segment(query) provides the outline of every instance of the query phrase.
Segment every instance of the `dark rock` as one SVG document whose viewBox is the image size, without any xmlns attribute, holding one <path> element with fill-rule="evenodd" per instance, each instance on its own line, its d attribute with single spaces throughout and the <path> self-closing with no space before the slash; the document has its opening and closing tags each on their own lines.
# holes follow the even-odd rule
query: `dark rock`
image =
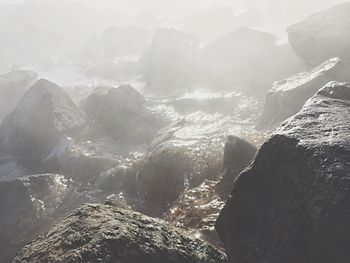
<svg viewBox="0 0 350 263">
<path fill-rule="evenodd" d="M 272 89 L 267 94 L 265 103 L 265 107 L 258 125 L 258 129 L 273 129 L 279 125 L 288 118 L 298 113 L 308 99 L 315 95 L 318 90 L 332 80 L 342 81 L 346 80 L 350 80 L 349 73 L 350 73 L 350 69 L 345 62 L 338 58 L 333 58 L 324 62 L 324 63 L 308 72 L 299 73 L 285 80 L 275 82 Z"/>
<path fill-rule="evenodd" d="M 318 13 L 312 15 L 305 20 L 297 24 L 290 26 L 287 30 L 290 44 L 299 56 L 312 65 L 317 65 L 330 58 L 335 57 L 340 57 L 346 61 L 350 61 L 350 19 L 349 15 L 350 9 L 350 2 L 345 2 L 347 3 L 340 4 Z"/>
<path fill-rule="evenodd" d="M 29 87 L 33 85 L 36 80 L 37 80 L 38 76 L 35 72 L 31 71 L 21 70 L 17 70 L 0 75 L 0 122 L 15 108 L 22 95 L 26 92 Z"/>
<path fill-rule="evenodd" d="M 240 28 L 225 36 L 201 48 L 200 55 L 200 62 L 199 64 L 201 77 L 212 89 L 237 90 L 252 94 L 258 95 L 264 92 L 271 87 L 272 83 L 277 80 L 289 76 L 298 72 L 303 69 L 302 63 L 293 52 L 288 45 L 277 45 L 275 37 L 269 33 L 246 28 Z"/>
<path fill-rule="evenodd" d="M 39 232 L 39 226 L 42 219 L 52 213 L 60 204 L 66 195 L 68 189 L 64 177 L 59 175 L 38 175 L 27 177 L 12 181 L 0 181 L 0 243 L 1 252 L 0 257 L 0 262 L 8 262 L 15 252 Z"/>
<path fill-rule="evenodd" d="M 331 82 L 310 99 L 299 113 L 284 123 L 260 149 L 253 163 L 236 180 L 233 187 L 232 194 L 221 213 L 216 224 L 216 228 L 231 261 L 252 263 L 265 262 L 294 262 L 307 263 L 311 262 L 328 263 L 336 262 L 343 263 L 348 262 L 350 255 L 349 249 L 350 225 L 350 212 L 349 208 L 350 194 L 349 172 L 350 168 L 349 120 L 350 108 L 350 83 Z"/>
<path fill-rule="evenodd" d="M 102 128 L 117 139 L 139 142 L 146 142 L 152 140 L 158 130 L 163 126 L 165 121 L 154 115 L 146 106 L 146 99 L 137 91 L 129 85 L 123 85 L 117 88 L 98 88 L 81 103 L 86 112 L 100 124 Z"/>
<path fill-rule="evenodd" d="M 204 242 L 187 236 L 186 232 L 170 227 L 161 220 L 153 219 L 132 211 L 119 209 L 110 206 L 98 205 L 86 205 L 71 213 L 67 218 L 50 230 L 48 234 L 34 241 L 17 254 L 13 262 L 68 262 L 116 262 L 151 263 L 160 262 L 164 263 L 171 262 L 176 263 L 181 262 L 185 263 L 206 262 L 228 262 L 222 254 Z"/>
<path fill-rule="evenodd" d="M 257 151 L 256 147 L 252 145 L 246 141 L 235 136 L 230 135 L 227 139 L 224 150 L 224 157 L 222 174 L 222 178 L 217 185 L 217 190 L 223 198 L 227 198 L 232 189 L 233 183 L 236 178 L 244 169 L 248 167 L 249 163 L 253 160 L 255 155 Z"/>
<path fill-rule="evenodd" d="M 83 127 L 85 121 L 81 113 L 66 93 L 58 86 L 46 80 L 39 80 L 26 92 L 13 112 L 9 114 L 0 126 L 0 134 L 1 154 L 10 154 L 21 160 L 26 165 L 34 168 L 43 163 L 53 160 L 70 146 L 71 141 L 68 136 L 72 136 Z"/>
<path fill-rule="evenodd" d="M 131 26 L 112 26 L 106 29 L 103 33 L 101 37 L 101 44 L 104 54 L 105 58 L 113 58 L 121 56 L 135 55 L 139 55 L 143 53 L 147 49 L 151 43 L 152 38 L 152 34 L 147 30 L 141 27 L 137 26 L 129 25 Z"/>
<path fill-rule="evenodd" d="M 196 64 L 199 41 L 197 37 L 172 29 L 163 28 L 157 31 L 151 46 L 143 55 L 140 61 L 141 70 L 149 88 L 158 91 L 169 92 L 173 92 L 177 90 L 185 90 L 189 88 L 192 83 L 196 80 Z"/>
</svg>

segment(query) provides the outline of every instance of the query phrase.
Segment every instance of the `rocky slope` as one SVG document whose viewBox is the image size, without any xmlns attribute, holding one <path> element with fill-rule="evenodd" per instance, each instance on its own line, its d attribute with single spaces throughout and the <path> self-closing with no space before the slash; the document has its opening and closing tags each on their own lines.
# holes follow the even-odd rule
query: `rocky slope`
<svg viewBox="0 0 350 263">
<path fill-rule="evenodd" d="M 168 263 L 195 263 L 199 262 L 208 263 L 214 263 L 227 262 L 225 256 L 204 242 L 197 239 L 186 237 L 186 233 L 182 230 L 173 228 L 161 220 L 153 219 L 131 211 L 103 205 L 86 205 L 74 211 L 64 220 L 51 229 L 47 234 L 37 239 L 20 251 L 13 261 L 18 263 L 33 262 L 68 262 L 92 262 L 112 262 L 153 263 L 157 262 Z"/>
<path fill-rule="evenodd" d="M 232 194 L 221 213 L 216 224 L 216 228 L 224 244 L 231 262 L 259 263 L 264 262 L 294 262 L 307 263 L 311 262 L 328 263 L 334 262 L 344 263 L 349 261 L 350 213 L 349 207 L 350 195 L 349 173 L 350 169 L 350 145 L 349 141 L 350 131 L 349 121 L 350 107 L 350 83 L 331 82 L 310 99 L 298 114 L 284 123 L 260 149 L 254 161 L 247 170 L 242 173 L 234 183 Z"/>
</svg>

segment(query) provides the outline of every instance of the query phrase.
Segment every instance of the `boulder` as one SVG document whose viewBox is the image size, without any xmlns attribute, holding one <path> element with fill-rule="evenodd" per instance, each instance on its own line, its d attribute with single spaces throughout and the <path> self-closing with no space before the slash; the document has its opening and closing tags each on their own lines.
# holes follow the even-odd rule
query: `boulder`
<svg viewBox="0 0 350 263">
<path fill-rule="evenodd" d="M 308 72 L 304 72 L 294 75 L 287 79 L 275 82 L 272 89 L 267 93 L 266 97 L 264 110 L 261 117 L 258 125 L 258 129 L 273 129 L 280 125 L 283 121 L 299 112 L 300 110 L 308 99 L 315 95 L 318 90 L 329 82 L 333 80 L 341 81 L 350 80 L 349 73 L 350 73 L 350 69 L 347 65 L 347 63 L 339 58 L 331 58 Z"/>
<path fill-rule="evenodd" d="M 0 75 L 0 122 L 15 108 L 18 102 L 22 96 L 34 83 L 37 80 L 38 76 L 35 72 L 27 70 L 16 70 Z"/>
<path fill-rule="evenodd" d="M 189 237 L 183 230 L 171 227 L 161 220 L 153 219 L 138 213 L 110 206 L 88 204 L 74 211 L 65 219 L 51 229 L 47 235 L 41 237 L 34 241 L 17 254 L 13 261 L 22 263 L 31 262 L 101 262 L 111 263 L 115 262 L 152 263 L 156 262 L 169 263 L 190 263 L 201 262 L 205 263 L 214 262 L 227 262 L 225 256 L 203 241 Z"/>
<path fill-rule="evenodd" d="M 65 197 L 68 190 L 67 183 L 64 177 L 60 175 L 55 175 L 39 175 L 26 177 L 11 181 L 0 181 L 0 250 L 1 248 L 0 259 L 1 262 L 8 262 L 18 249 L 20 248 L 34 236 L 38 234 L 43 218 L 52 215 L 53 211 L 59 206 Z"/>
<path fill-rule="evenodd" d="M 350 103 L 350 83 L 331 82 L 310 99 L 299 113 L 282 124 L 262 146 L 252 164 L 235 181 L 231 195 L 220 215 L 216 224 L 216 228 L 231 262 L 245 262 L 249 263 L 272 262 L 294 262 L 307 263 L 312 262 L 329 263 L 336 262 L 343 263 L 348 262 L 350 255 L 349 247 L 350 229 L 350 183 L 349 179 L 350 163 L 349 125 Z"/>
<path fill-rule="evenodd" d="M 148 48 L 151 43 L 152 38 L 152 34 L 147 30 L 141 27 L 134 25 L 129 25 L 127 26 L 112 26 L 106 29 L 103 33 L 101 37 L 101 46 L 105 57 L 109 59 L 121 56 L 140 55 Z"/>
<path fill-rule="evenodd" d="M 342 4 L 334 6 L 328 9 L 312 15 L 303 21 L 294 25 L 290 26 L 287 30 L 289 41 L 291 45 L 297 54 L 311 65 L 317 65 L 330 58 L 335 57 L 340 57 L 345 60 L 350 61 L 350 19 L 349 15 L 350 9 L 350 2 L 346 2 Z"/>
<path fill-rule="evenodd" d="M 36 82 L 24 95 L 13 112 L 7 116 L 0 126 L 0 155 L 10 155 L 14 156 L 26 165 L 36 169 L 41 164 L 53 160 L 71 146 L 71 140 L 69 136 L 72 136 L 84 126 L 85 122 L 83 115 L 65 92 L 55 84 L 43 79 Z"/>
<path fill-rule="evenodd" d="M 196 36 L 187 34 L 177 30 L 173 29 L 162 28 L 157 31 L 150 47 L 142 56 L 140 62 L 141 71 L 146 81 L 149 88 L 161 92 L 167 93 L 179 90 L 187 90 L 196 79 L 196 62 L 199 45 L 199 41 Z"/>
<path fill-rule="evenodd" d="M 263 93 L 270 88 L 273 82 L 296 73 L 303 69 L 303 64 L 300 60 L 289 47 L 288 45 L 277 45 L 275 37 L 272 34 L 256 30 L 245 28 L 240 28 L 201 48 L 199 61 L 200 73 L 202 81 L 212 89 L 231 90 L 235 89 L 249 94 L 258 95 Z"/>
<path fill-rule="evenodd" d="M 239 174 L 246 168 L 248 167 L 249 163 L 253 160 L 255 155 L 257 151 L 256 147 L 246 141 L 235 136 L 231 135 L 227 139 L 225 143 L 224 152 L 224 156 L 222 172 L 222 177 L 219 183 L 216 185 L 218 193 L 224 198 L 228 198 L 227 197 L 231 191 L 234 181 Z"/>
<path fill-rule="evenodd" d="M 81 103 L 83 108 L 89 116 L 96 120 L 103 130 L 117 139 L 138 142 L 146 142 L 152 140 L 158 130 L 163 126 L 165 121 L 154 114 L 146 107 L 146 99 L 130 85 L 123 85 L 117 88 L 112 88 L 104 87 L 98 88 Z"/>
</svg>

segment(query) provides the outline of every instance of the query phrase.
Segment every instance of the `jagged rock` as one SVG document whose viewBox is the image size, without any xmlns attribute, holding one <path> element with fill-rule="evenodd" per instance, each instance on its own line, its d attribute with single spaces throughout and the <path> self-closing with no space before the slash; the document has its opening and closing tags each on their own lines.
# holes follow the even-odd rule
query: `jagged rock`
<svg viewBox="0 0 350 263">
<path fill-rule="evenodd" d="M 265 103 L 265 107 L 258 125 L 258 129 L 273 129 L 275 128 L 288 118 L 298 113 L 308 99 L 315 95 L 318 90 L 332 80 L 342 81 L 350 79 L 348 75 L 350 73 L 350 69 L 345 62 L 338 58 L 333 58 L 326 61 L 317 67 L 313 68 L 310 72 L 305 72 L 297 74 L 285 80 L 275 82 L 272 89 L 267 94 Z"/>
<path fill-rule="evenodd" d="M 38 76 L 35 72 L 27 70 L 17 70 L 4 74 L 0 75 L 0 123 L 3 119 L 3 118 L 13 110 L 22 96 L 31 85 L 37 80 Z"/>
<path fill-rule="evenodd" d="M 35 236 L 39 228 L 40 223 L 42 219 L 52 213 L 63 200 L 67 193 L 68 187 L 64 177 L 60 175 L 37 175 L 22 178 L 12 181 L 0 181 L 0 243 L 1 252 L 0 257 L 0 262 L 8 262 L 18 249 L 20 248 L 34 236 Z"/>
<path fill-rule="evenodd" d="M 210 87 L 218 89 L 230 90 L 235 89 L 256 95 L 264 92 L 271 87 L 272 83 L 277 80 L 289 76 L 298 72 L 303 69 L 302 62 L 287 45 L 277 45 L 275 37 L 269 33 L 246 28 L 240 28 L 221 38 L 201 48 L 200 53 L 200 62 L 199 64 L 201 77 Z"/>
<path fill-rule="evenodd" d="M 227 262 L 223 255 L 205 242 L 187 236 L 186 232 L 170 227 L 163 221 L 150 218 L 129 210 L 118 209 L 114 207 L 101 205 L 85 205 L 70 214 L 67 218 L 50 230 L 48 234 L 34 241 L 17 254 L 12 262 L 68 262 L 114 262 L 153 263 L 157 262 L 168 263 L 217 262 Z"/>
<path fill-rule="evenodd" d="M 249 163 L 253 160 L 255 155 L 257 151 L 256 147 L 252 145 L 246 141 L 235 136 L 230 135 L 227 139 L 224 149 L 224 157 L 222 174 L 222 178 L 217 185 L 217 190 L 223 198 L 227 198 L 232 188 L 235 179 L 244 169 L 248 167 Z"/>
<path fill-rule="evenodd" d="M 137 91 L 129 85 L 123 85 L 117 88 L 98 88 L 82 102 L 83 107 L 87 113 L 99 123 L 105 131 L 112 135 L 119 140 L 123 139 L 138 142 L 143 142 L 151 140 L 159 129 L 163 126 L 165 121 L 153 114 L 146 106 L 146 99 Z"/>
<path fill-rule="evenodd" d="M 340 57 L 348 62 L 350 59 L 350 19 L 349 15 L 350 9 L 350 2 L 345 2 L 347 3 L 340 4 L 318 13 L 312 15 L 305 20 L 301 22 L 291 26 L 287 29 L 289 41 L 291 45 L 299 56 L 312 65 L 317 65 L 330 58 L 335 57 Z"/>
<path fill-rule="evenodd" d="M 140 61 L 141 70 L 149 88 L 155 90 L 165 92 L 173 92 L 177 90 L 186 90 L 196 79 L 196 64 L 199 41 L 197 37 L 172 29 L 163 28 L 157 31 L 151 46 L 143 55 Z"/>
<path fill-rule="evenodd" d="M 104 54 L 105 58 L 114 58 L 119 56 L 138 55 L 142 54 L 149 46 L 151 44 L 152 36 L 150 32 L 142 27 L 130 25 L 131 26 L 112 26 L 106 29 L 103 33 L 101 37 L 101 44 Z"/>
<path fill-rule="evenodd" d="M 53 160 L 58 156 L 62 154 L 66 149 L 70 147 L 71 141 L 68 136 L 72 136 L 83 127 L 85 121 L 81 113 L 66 93 L 57 85 L 46 80 L 39 80 L 27 91 L 19 102 L 14 111 L 7 116 L 0 126 L 0 155 L 13 155 L 23 163 L 29 167 L 36 168 L 41 164 Z"/>
<path fill-rule="evenodd" d="M 349 249 L 350 227 L 350 183 L 349 179 L 350 163 L 349 125 L 350 103 L 350 83 L 331 82 L 310 99 L 299 113 L 287 121 L 264 143 L 251 166 L 237 178 L 233 186 L 232 195 L 222 211 L 216 224 L 216 228 L 221 239 L 225 245 L 226 251 L 231 261 L 236 262 L 258 263 L 263 262 L 294 262 L 307 263 L 311 262 L 328 263 L 338 262 L 343 263 L 348 262 L 350 255 Z"/>
</svg>

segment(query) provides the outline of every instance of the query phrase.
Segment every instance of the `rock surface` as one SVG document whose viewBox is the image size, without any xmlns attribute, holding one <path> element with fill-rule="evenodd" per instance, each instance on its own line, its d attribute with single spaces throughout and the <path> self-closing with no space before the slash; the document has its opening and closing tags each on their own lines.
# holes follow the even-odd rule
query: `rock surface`
<svg viewBox="0 0 350 263">
<path fill-rule="evenodd" d="M 345 2 L 345 3 L 335 6 L 321 12 L 312 15 L 303 21 L 297 24 L 291 26 L 287 29 L 289 41 L 291 45 L 299 56 L 312 65 L 317 65 L 328 59 L 335 57 L 340 57 L 345 60 L 350 61 L 350 19 L 349 15 L 350 9 L 350 2 Z"/>
<path fill-rule="evenodd" d="M 161 220 L 153 219 L 131 211 L 103 205 L 86 205 L 74 211 L 64 220 L 50 230 L 48 234 L 37 239 L 20 251 L 13 261 L 23 263 L 28 262 L 68 262 L 114 262 L 153 263 L 157 262 L 168 263 L 216 262 L 214 263 L 227 262 L 222 254 L 204 242 L 197 239 L 186 237 L 186 233 L 179 229 L 174 229 Z"/>
<path fill-rule="evenodd" d="M 235 136 L 232 135 L 227 138 L 224 149 L 224 157 L 222 173 L 222 177 L 220 181 L 216 186 L 217 190 L 223 198 L 227 198 L 232 189 L 233 183 L 236 178 L 244 169 L 248 167 L 249 163 L 253 160 L 255 155 L 257 151 L 256 147 L 252 145 L 246 141 Z"/>
<path fill-rule="evenodd" d="M 269 33 L 247 28 L 240 28 L 221 38 L 201 48 L 200 53 L 200 60 L 199 64 L 201 77 L 206 83 L 214 89 L 232 90 L 233 89 L 256 95 L 264 92 L 271 87 L 272 83 L 277 80 L 289 76 L 298 72 L 303 69 L 302 63 L 288 45 L 277 45 L 275 37 Z"/>
<path fill-rule="evenodd" d="M 0 122 L 15 108 L 18 102 L 22 96 L 33 83 L 37 80 L 38 76 L 35 72 L 31 71 L 23 70 L 17 70 L 0 75 Z"/>
<path fill-rule="evenodd" d="M 84 126 L 85 120 L 82 114 L 66 93 L 59 87 L 55 84 L 43 79 L 36 82 L 24 95 L 13 112 L 9 114 L 0 126 L 0 144 L 1 146 L 0 155 L 12 155 L 19 159 L 26 165 L 34 168 L 38 165 L 55 158 L 57 154 L 58 156 L 65 148 L 69 147 L 70 141 L 68 136 L 72 136 Z"/>
<path fill-rule="evenodd" d="M 349 73 L 350 73 L 350 69 L 347 65 L 347 63 L 339 58 L 333 58 L 326 61 L 317 67 L 314 68 L 310 71 L 297 74 L 285 80 L 275 82 L 272 89 L 268 93 L 266 97 L 264 110 L 258 125 L 258 129 L 273 129 L 280 125 L 283 121 L 299 112 L 300 110 L 308 99 L 315 95 L 318 90 L 332 80 L 341 81 L 350 80 Z"/>
<path fill-rule="evenodd" d="M 174 29 L 168 29 L 164 28 L 157 31 L 151 46 L 143 55 L 140 61 L 141 66 L 141 70 L 149 88 L 154 90 L 161 91 L 166 93 L 173 92 L 177 90 L 185 90 L 189 88 L 191 84 L 195 81 L 197 53 L 198 53 L 199 41 L 196 37 Z"/>
<path fill-rule="evenodd" d="M 350 223 L 350 183 L 349 179 L 350 163 L 350 145 L 349 141 L 350 131 L 349 123 L 350 105 L 350 83 L 331 82 L 310 99 L 298 114 L 284 123 L 260 149 L 254 161 L 247 170 L 242 173 L 235 182 L 231 196 L 221 213 L 216 224 L 216 228 L 225 246 L 227 254 L 232 262 L 261 263 L 294 262 L 307 263 L 311 262 L 328 263 L 336 262 L 343 263 L 348 262 L 350 255 L 349 249 Z"/>
</svg>

